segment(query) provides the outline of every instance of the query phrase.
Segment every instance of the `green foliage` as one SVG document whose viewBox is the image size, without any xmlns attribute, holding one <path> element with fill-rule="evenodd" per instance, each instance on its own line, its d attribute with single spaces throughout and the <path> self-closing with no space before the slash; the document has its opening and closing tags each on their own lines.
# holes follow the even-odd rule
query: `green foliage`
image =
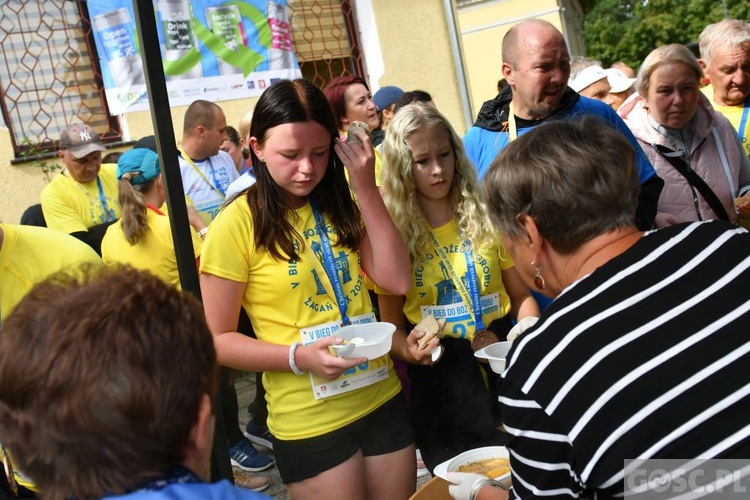
<svg viewBox="0 0 750 500">
<path fill-rule="evenodd" d="M 663 44 L 696 42 L 701 31 L 709 24 L 719 21 L 724 18 L 724 8 L 721 1 L 715 0 L 585 0 L 581 2 L 586 13 L 584 18 L 583 29 L 584 40 L 588 57 L 600 60 L 605 67 L 618 60 L 622 60 L 635 69 L 653 49 Z M 729 17 L 750 21 L 750 2 L 746 0 L 725 0 Z"/>
<path fill-rule="evenodd" d="M 60 165 L 52 161 L 48 155 L 50 148 L 45 146 L 38 141 L 31 141 L 29 137 L 25 136 L 20 143 L 24 146 L 24 151 L 18 154 L 20 157 L 25 158 L 36 163 L 33 164 L 40 168 L 43 174 L 46 183 L 50 182 L 55 172 L 62 169 Z"/>
</svg>

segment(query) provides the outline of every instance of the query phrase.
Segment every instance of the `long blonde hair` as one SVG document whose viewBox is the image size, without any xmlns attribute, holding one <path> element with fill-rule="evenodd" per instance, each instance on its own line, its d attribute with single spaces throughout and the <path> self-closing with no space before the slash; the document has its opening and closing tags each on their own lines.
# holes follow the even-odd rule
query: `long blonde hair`
<svg viewBox="0 0 750 500">
<path fill-rule="evenodd" d="M 430 228 L 418 200 L 412 172 L 413 166 L 412 153 L 406 141 L 413 133 L 427 126 L 440 126 L 449 133 L 455 158 L 455 170 L 450 192 L 451 202 L 462 238 L 469 238 L 475 251 L 498 243 L 499 238 L 490 221 L 487 206 L 480 188 L 475 169 L 465 154 L 462 142 L 446 118 L 433 107 L 418 101 L 399 109 L 388 128 L 383 146 L 382 194 L 386 205 L 407 246 L 414 268 L 433 248 L 429 234 Z"/>
<path fill-rule="evenodd" d="M 140 184 L 131 184 L 131 179 L 141 176 L 141 172 L 137 171 L 123 174 L 121 179 L 118 183 L 118 196 L 122 211 L 121 220 L 121 227 L 126 239 L 132 246 L 138 243 L 143 237 L 149 228 L 147 220 L 147 210 L 144 199 L 143 193 L 148 192 L 154 184 L 156 179 Z"/>
</svg>

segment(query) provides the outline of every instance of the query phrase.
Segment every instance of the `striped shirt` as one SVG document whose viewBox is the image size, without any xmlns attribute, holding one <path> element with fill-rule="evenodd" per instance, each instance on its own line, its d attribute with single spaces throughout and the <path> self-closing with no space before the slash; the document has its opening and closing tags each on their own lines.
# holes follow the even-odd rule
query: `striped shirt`
<svg viewBox="0 0 750 500">
<path fill-rule="evenodd" d="M 567 288 L 546 310 L 538 323 L 516 340 L 510 354 L 499 398 L 510 450 L 515 498 L 605 498 L 623 495 L 626 458 L 750 458 L 750 233 L 716 221 L 680 225 L 648 233 L 631 248 Z"/>
</svg>

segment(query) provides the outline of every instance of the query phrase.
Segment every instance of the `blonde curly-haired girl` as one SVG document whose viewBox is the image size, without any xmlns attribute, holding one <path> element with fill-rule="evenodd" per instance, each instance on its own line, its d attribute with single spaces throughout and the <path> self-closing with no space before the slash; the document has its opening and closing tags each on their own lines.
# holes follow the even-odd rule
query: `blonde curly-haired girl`
<svg viewBox="0 0 750 500">
<path fill-rule="evenodd" d="M 404 296 L 394 296 L 378 290 L 381 319 L 396 324 L 391 355 L 409 363 L 410 397 L 417 443 L 428 469 L 472 447 L 502 444 L 504 437 L 496 430 L 499 423 L 487 381 L 493 379 L 473 356 L 471 343 L 478 331 L 491 330 L 503 338 L 511 326 L 510 317 L 538 316 L 539 310 L 527 287 L 522 281 L 490 220 L 475 170 L 466 156 L 460 139 L 444 116 L 432 106 L 416 102 L 400 109 L 388 127 L 383 148 L 384 165 L 381 189 L 385 203 L 408 248 L 412 267 L 412 289 Z M 447 321 L 440 338 L 433 339 L 420 350 L 418 340 L 424 334 L 411 328 L 428 314 Z"/>
</svg>

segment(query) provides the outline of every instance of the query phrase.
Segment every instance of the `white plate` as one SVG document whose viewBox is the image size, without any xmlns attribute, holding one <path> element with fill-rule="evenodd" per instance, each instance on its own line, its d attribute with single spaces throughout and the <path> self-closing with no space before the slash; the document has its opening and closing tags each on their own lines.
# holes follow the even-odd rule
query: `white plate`
<svg viewBox="0 0 750 500">
<path fill-rule="evenodd" d="M 374 359 L 389 353 L 392 345 L 392 336 L 396 329 L 395 325 L 387 322 L 375 322 L 344 326 L 333 335 L 343 338 L 348 342 L 355 338 L 359 338 L 363 341 L 357 344 L 354 350 L 342 356 L 346 358 L 353 358 L 366 357 L 369 359 Z M 348 344 L 332 345 L 332 349 L 337 352 Z"/>
<path fill-rule="evenodd" d="M 447 474 L 456 470 L 460 466 L 475 461 L 490 458 L 509 458 L 509 453 L 506 447 L 499 446 L 490 446 L 469 450 L 462 453 L 453 458 L 439 464 L 434 469 L 434 475 L 447 481 Z"/>
<path fill-rule="evenodd" d="M 488 360 L 491 370 L 498 374 L 502 374 L 506 366 L 506 357 L 509 351 L 512 346 L 512 342 L 508 341 L 492 343 L 474 353 L 475 357 Z"/>
</svg>

